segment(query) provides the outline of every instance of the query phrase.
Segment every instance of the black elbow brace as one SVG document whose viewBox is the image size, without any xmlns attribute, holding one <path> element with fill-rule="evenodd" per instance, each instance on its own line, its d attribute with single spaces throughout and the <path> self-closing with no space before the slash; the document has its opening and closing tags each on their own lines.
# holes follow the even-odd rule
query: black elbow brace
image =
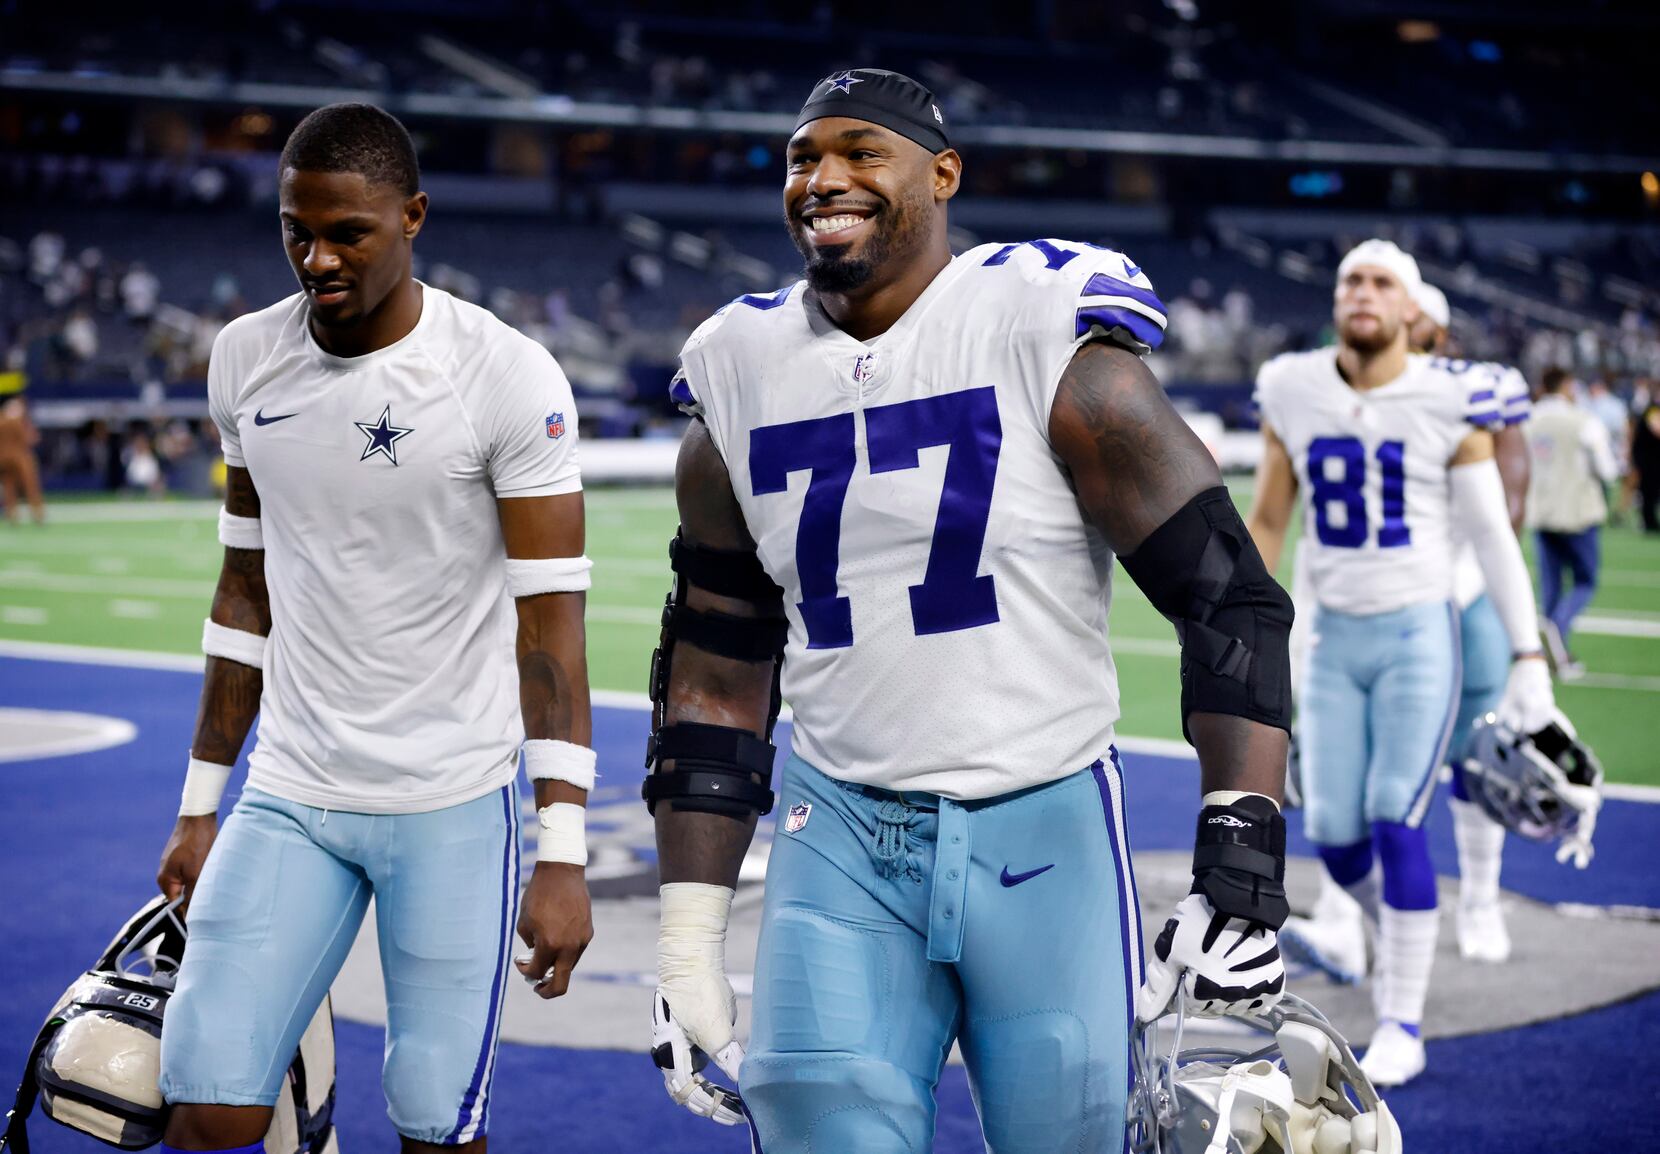
<svg viewBox="0 0 1660 1154">
<path fill-rule="evenodd" d="M 1181 669 L 1183 731 L 1187 734 L 1187 718 L 1196 711 L 1232 715 L 1290 731 L 1289 637 L 1293 614 L 1290 598 L 1269 573 L 1225 487 L 1218 486 L 1197 495 L 1150 534 L 1133 555 L 1119 558 L 1128 574 L 1176 628 L 1182 646 Z"/>
<path fill-rule="evenodd" d="M 653 655 L 649 691 L 653 706 L 652 730 L 645 755 L 648 772 L 640 791 L 651 813 L 662 800 L 672 803 L 676 810 L 713 813 L 741 820 L 770 812 L 775 802 L 770 780 L 775 751 L 770 739 L 781 705 L 779 674 L 788 631 L 781 607 L 782 590 L 769 578 L 754 551 L 715 549 L 691 544 L 677 534 L 670 547 L 670 560 L 677 579 L 664 607 L 660 645 Z M 676 642 L 682 640 L 707 652 L 733 660 L 774 663 L 769 715 L 763 737 L 739 728 L 699 723 L 666 721 L 670 669 Z M 693 610 L 685 604 L 688 585 L 756 605 L 766 616 L 742 617 L 710 610 Z M 663 771 L 663 762 L 674 762 L 673 771 Z"/>
</svg>

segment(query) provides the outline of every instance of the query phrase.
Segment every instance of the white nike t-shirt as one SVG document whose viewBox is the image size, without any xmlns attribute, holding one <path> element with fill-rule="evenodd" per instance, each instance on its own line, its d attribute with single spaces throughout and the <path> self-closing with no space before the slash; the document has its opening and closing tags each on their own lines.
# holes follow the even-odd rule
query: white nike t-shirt
<svg viewBox="0 0 1660 1154">
<path fill-rule="evenodd" d="M 208 393 L 228 465 L 247 468 L 259 493 L 272 617 L 256 746 L 250 756 L 249 785 L 292 801 L 345 811 L 379 813 L 419 812 L 460 804 L 499 788 L 514 776 L 523 736 L 515 656 L 516 614 L 508 593 L 496 499 L 578 492 L 577 419 L 568 382 L 549 352 L 484 310 L 424 285 L 422 315 L 413 331 L 389 347 L 354 359 L 329 355 L 311 338 L 302 294 L 231 322 L 214 343 Z"/>
</svg>

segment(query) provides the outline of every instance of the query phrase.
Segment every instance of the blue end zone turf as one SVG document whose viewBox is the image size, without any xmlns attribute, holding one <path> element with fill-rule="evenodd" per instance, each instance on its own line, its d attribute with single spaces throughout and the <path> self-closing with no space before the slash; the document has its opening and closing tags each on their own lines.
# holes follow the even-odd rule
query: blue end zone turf
<svg viewBox="0 0 1660 1154">
<path fill-rule="evenodd" d="M 153 889 L 152 876 L 175 810 L 200 681 L 198 674 L 0 658 L 0 701 L 9 707 L 92 712 L 130 719 L 140 730 L 135 742 L 97 752 L 2 764 L 8 820 L 0 846 L 0 875 L 8 888 L 3 912 L 5 999 L 0 1005 L 0 1075 L 5 1107 L 31 1041 L 51 1003 Z M 1649 994 L 1625 1004 L 1542 1025 L 1429 1043 L 1432 1075 L 1392 1095 L 1412 1153 L 1637 1150 L 1650 1138 L 1653 1088 L 1660 1080 L 1660 994 Z M 746 1151 L 747 1136 L 694 1118 L 672 1105 L 644 1054 L 502 1045 L 490 1129 L 497 1151 Z M 1546 849 L 1509 840 L 1505 863 L 1505 887 L 1543 900 L 1660 906 L 1660 872 L 1653 869 L 1653 846 L 1660 837 L 1660 807 L 1611 800 L 1603 809 L 1595 863 L 1584 873 L 1557 866 Z M 1191 845 L 1198 772 L 1189 760 L 1126 755 L 1130 829 L 1136 849 L 1184 849 Z M 338 1114 L 344 1154 L 392 1148 L 378 1082 L 384 1034 L 376 1027 L 340 1021 Z M 595 711 L 596 744 L 609 785 L 631 785 L 639 773 L 646 719 L 639 710 L 600 708 Z M 937 1151 L 952 1154 L 981 1150 L 963 1072 L 952 1067 L 942 1085 Z M 34 1147 L 41 1154 L 106 1148 L 37 1119 Z M 1450 824 L 1436 807 L 1430 835 L 1438 871 L 1455 872 Z M 1291 853 L 1310 854 L 1295 812 L 1291 817 Z"/>
</svg>

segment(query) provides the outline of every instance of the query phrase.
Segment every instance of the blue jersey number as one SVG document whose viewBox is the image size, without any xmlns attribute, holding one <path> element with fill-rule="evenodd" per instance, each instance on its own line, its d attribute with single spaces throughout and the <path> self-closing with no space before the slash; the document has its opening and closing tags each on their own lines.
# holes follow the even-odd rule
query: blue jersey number
<svg viewBox="0 0 1660 1154">
<path fill-rule="evenodd" d="M 988 522 L 1002 434 L 994 388 L 987 387 L 867 409 L 865 418 L 872 474 L 918 468 L 920 449 L 944 445 L 950 447 L 925 578 L 909 588 L 913 625 L 918 635 L 949 632 L 991 623 L 999 620 L 994 577 L 977 574 Z M 753 491 L 757 496 L 786 491 L 789 473 L 811 471 L 796 539 L 796 560 L 802 599 L 799 604 L 811 648 L 839 648 L 853 644 L 850 600 L 837 594 L 841 514 L 855 459 L 855 425 L 852 413 L 758 428 L 751 435 L 749 462 Z"/>
<path fill-rule="evenodd" d="M 1310 503 L 1314 510 L 1317 538 L 1322 545 L 1343 548 L 1358 548 L 1365 544 L 1369 532 L 1363 489 L 1367 467 L 1365 446 L 1357 437 L 1315 438 L 1309 445 L 1307 470 L 1310 481 Z M 1381 548 L 1403 547 L 1411 544 L 1411 534 L 1405 520 L 1405 447 L 1402 441 L 1386 441 L 1379 445 L 1375 455 L 1381 474 L 1383 524 L 1378 529 L 1378 543 Z M 1339 506 L 1345 511 L 1339 525 L 1332 516 L 1333 506 Z M 1336 476 L 1330 475 L 1326 464 L 1332 460 L 1341 463 Z"/>
</svg>

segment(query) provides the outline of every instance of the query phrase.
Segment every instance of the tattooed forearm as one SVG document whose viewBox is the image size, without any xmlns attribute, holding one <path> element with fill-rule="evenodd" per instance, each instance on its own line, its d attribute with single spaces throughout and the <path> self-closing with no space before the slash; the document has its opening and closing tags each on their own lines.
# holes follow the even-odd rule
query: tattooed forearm
<svg viewBox="0 0 1660 1154">
<path fill-rule="evenodd" d="M 550 654 L 538 650 L 520 653 L 519 660 L 521 710 L 528 737 L 569 740 L 572 727 L 572 707 L 569 679 L 560 665 Z"/>
<path fill-rule="evenodd" d="M 228 765 L 235 763 L 259 708 L 263 679 L 260 669 L 211 656 L 208 660 L 203 690 L 191 748 L 193 756 L 215 764 Z"/>
<path fill-rule="evenodd" d="M 234 764 L 258 711 L 263 683 L 261 670 L 225 659 L 209 657 L 192 746 L 193 756 L 219 764 Z M 271 628 L 271 611 L 263 571 L 263 551 L 227 548 L 211 612 L 212 621 L 229 628 L 267 636 Z"/>
<path fill-rule="evenodd" d="M 579 592 L 543 594 L 519 599 L 516 603 L 519 623 L 516 652 L 520 679 L 521 712 L 528 739 L 554 739 L 585 745 L 592 739 L 587 684 L 584 620 L 585 594 Z"/>
<path fill-rule="evenodd" d="M 1138 356 L 1115 346 L 1095 342 L 1080 349 L 1062 376 L 1050 416 L 1050 440 L 1070 471 L 1083 511 L 1118 553 L 1128 553 L 1196 494 L 1221 483 L 1220 473 L 1211 454 L 1169 402 L 1160 385 Z"/>
</svg>

